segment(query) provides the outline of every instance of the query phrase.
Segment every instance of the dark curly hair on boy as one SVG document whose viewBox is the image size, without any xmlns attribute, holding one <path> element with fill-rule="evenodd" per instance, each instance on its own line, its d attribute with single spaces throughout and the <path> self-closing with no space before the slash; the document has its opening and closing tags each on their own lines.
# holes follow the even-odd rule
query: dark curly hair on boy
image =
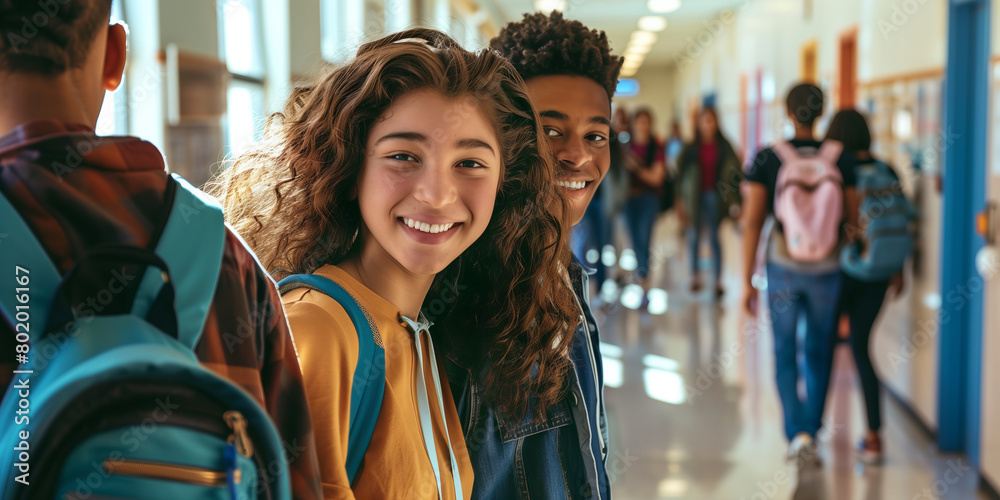
<svg viewBox="0 0 1000 500">
<path fill-rule="evenodd" d="M 498 52 L 513 65 L 524 80 L 543 75 L 571 75 L 582 76 L 592 79 L 605 89 L 610 99 L 615 92 L 623 58 L 612 54 L 605 32 L 590 29 L 578 21 L 565 19 L 560 11 L 553 11 L 548 15 L 543 13 L 525 14 L 523 20 L 507 24 L 490 43 L 490 47 Z"/>
<path fill-rule="evenodd" d="M 16 0 L 0 0 L 0 52 L 0 71 L 13 72 L 28 72 L 49 75 L 57 75 L 69 69 L 82 67 L 99 28 L 107 25 L 110 17 L 112 0 L 44 0 L 38 1 Z"/>
</svg>

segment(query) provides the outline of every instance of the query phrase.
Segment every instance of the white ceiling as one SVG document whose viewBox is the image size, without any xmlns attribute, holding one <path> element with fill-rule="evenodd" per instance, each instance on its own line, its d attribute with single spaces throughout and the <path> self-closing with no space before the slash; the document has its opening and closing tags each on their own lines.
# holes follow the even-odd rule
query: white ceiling
<svg viewBox="0 0 1000 500">
<path fill-rule="evenodd" d="M 668 27 L 658 34 L 658 39 L 645 60 L 643 67 L 668 65 L 673 63 L 675 55 L 694 44 L 698 38 L 705 39 L 703 32 L 711 33 L 706 23 L 727 8 L 735 8 L 750 0 L 683 0 L 681 9 L 668 14 L 658 14 L 668 18 Z M 631 33 L 637 29 L 637 21 L 642 16 L 654 14 L 647 9 L 647 0 L 567 0 L 566 17 L 579 20 L 589 27 L 607 32 L 613 51 L 621 55 L 627 46 Z M 534 10 L 534 0 L 480 0 L 480 4 L 500 19 L 495 19 L 498 26 L 521 19 L 522 14 Z"/>
</svg>

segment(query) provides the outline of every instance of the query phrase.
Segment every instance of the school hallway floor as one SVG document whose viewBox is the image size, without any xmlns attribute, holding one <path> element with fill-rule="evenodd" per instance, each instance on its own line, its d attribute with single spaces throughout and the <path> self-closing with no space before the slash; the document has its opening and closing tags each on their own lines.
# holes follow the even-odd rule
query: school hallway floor
<svg viewBox="0 0 1000 500">
<path fill-rule="evenodd" d="M 783 461 L 787 445 L 782 430 L 782 416 L 774 380 L 772 337 L 768 326 L 756 333 L 745 329 L 739 307 L 739 236 L 727 225 L 722 232 L 726 296 L 716 304 L 706 292 L 697 296 L 690 293 L 686 251 L 678 238 L 676 223 L 669 215 L 659 222 L 654 240 L 654 270 L 650 284 L 666 290 L 666 311 L 661 315 L 620 305 L 628 290 L 619 291 L 613 306 L 595 309 L 602 336 L 606 383 L 605 397 L 612 443 L 608 461 L 615 500 L 690 499 L 695 500 L 850 499 L 968 499 L 987 498 L 977 491 L 977 472 L 964 458 L 938 454 L 934 443 L 904 409 L 883 390 L 885 464 L 866 467 L 857 464 L 852 449 L 866 429 L 863 402 L 849 349 L 843 344 L 837 351 L 825 419 L 828 430 L 820 436 L 823 467 L 798 471 Z M 650 309 L 663 308 L 662 300 L 656 298 Z M 621 224 L 615 224 L 620 242 Z"/>
</svg>

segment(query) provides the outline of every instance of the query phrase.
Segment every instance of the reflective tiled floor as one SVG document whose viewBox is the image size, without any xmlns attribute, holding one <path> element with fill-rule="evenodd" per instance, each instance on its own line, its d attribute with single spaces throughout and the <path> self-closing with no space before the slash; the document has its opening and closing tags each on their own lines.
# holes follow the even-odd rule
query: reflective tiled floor
<svg viewBox="0 0 1000 500">
<path fill-rule="evenodd" d="M 865 430 L 864 410 L 850 353 L 844 346 L 838 349 L 825 422 L 828 429 L 821 437 L 822 468 L 799 471 L 783 462 L 786 445 L 775 386 L 770 328 L 744 322 L 738 307 L 738 235 L 725 227 L 723 242 L 728 294 L 717 304 L 707 295 L 694 297 L 688 290 L 687 255 L 670 235 L 678 233 L 675 224 L 667 219 L 658 226 L 654 255 L 659 266 L 651 282 L 667 291 L 667 310 L 663 315 L 621 307 L 622 296 L 599 312 L 607 383 L 606 396 L 612 443 L 608 464 L 616 500 L 685 499 L 755 500 L 778 499 L 978 499 L 976 490 L 977 474 L 962 458 L 937 455 L 934 445 L 895 401 L 884 395 L 886 463 L 882 466 L 862 467 L 853 459 L 852 446 Z"/>
</svg>

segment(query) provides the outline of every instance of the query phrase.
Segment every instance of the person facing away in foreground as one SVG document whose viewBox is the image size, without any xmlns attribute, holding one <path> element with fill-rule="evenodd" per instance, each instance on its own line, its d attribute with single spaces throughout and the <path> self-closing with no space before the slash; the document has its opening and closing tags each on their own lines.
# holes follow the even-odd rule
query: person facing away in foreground
<svg viewBox="0 0 1000 500">
<path fill-rule="evenodd" d="M 786 99 L 787 113 L 795 128 L 794 138 L 760 151 L 746 173 L 749 189 L 742 211 L 747 220 L 744 238 L 744 309 L 751 317 L 756 315 L 757 291 L 751 283 L 757 260 L 757 248 L 765 217 L 773 215 L 778 223 L 766 242 L 767 289 L 769 309 L 774 336 L 777 386 L 783 410 L 785 434 L 790 443 L 786 458 L 801 465 L 819 465 L 816 437 L 821 428 L 833 356 L 837 302 L 841 287 L 840 252 L 848 239 L 845 228 L 856 226 L 858 208 L 852 157 L 835 141 L 819 142 L 814 137 L 814 124 L 823 112 L 823 92 L 815 85 L 804 83 L 791 88 Z M 797 332 L 800 315 L 805 317 L 806 331 L 803 345 L 804 373 L 799 373 Z M 806 399 L 800 398 L 798 387 L 800 376 L 805 379 Z"/>
<path fill-rule="evenodd" d="M 354 60 L 322 76 L 313 86 L 294 91 L 282 115 L 275 118 L 260 149 L 242 156 L 215 182 L 233 223 L 276 275 L 309 274 L 335 282 L 355 300 L 384 350 L 384 397 L 359 470 L 352 478 L 348 471 L 352 374 L 359 363 L 359 335 L 343 304 L 312 288 L 286 292 L 284 300 L 301 359 L 312 416 L 315 424 L 325 498 L 470 498 L 474 489 L 473 471 L 449 384 L 435 352 L 448 352 L 473 365 L 493 360 L 484 393 L 510 414 L 525 413 L 529 393 L 557 394 L 566 369 L 567 329 L 576 326 L 571 294 L 556 269 L 569 259 L 562 221 L 565 210 L 555 188 L 556 170 L 520 78 L 508 63 L 492 51 L 468 52 L 442 32 L 413 28 L 361 46 Z M 542 368 L 536 371 L 524 352 L 534 352 Z"/>
<path fill-rule="evenodd" d="M 843 282 L 838 311 L 840 315 L 847 317 L 850 334 L 850 342 L 863 392 L 868 424 L 868 430 L 857 446 L 856 453 L 859 460 L 866 463 L 879 463 L 882 459 L 883 448 L 879 432 L 881 427 L 880 383 L 869 353 L 870 340 L 874 324 L 886 298 L 900 298 L 904 285 L 905 271 L 901 268 L 888 279 L 860 279 L 843 271 L 842 278 Z M 859 178 L 863 169 L 883 168 L 887 174 L 898 182 L 898 176 L 892 167 L 876 159 L 871 152 L 871 138 L 870 131 L 864 116 L 855 109 L 839 111 L 832 120 L 828 128 L 826 139 L 843 142 L 845 151 L 854 155 L 857 161 L 855 171 Z M 882 194 L 871 194 L 884 200 L 875 212 L 904 209 L 898 198 Z"/>
<path fill-rule="evenodd" d="M 534 343 L 508 353 L 530 364 L 538 379 L 554 375 L 550 362 L 569 367 L 553 378 L 555 391 L 534 390 L 531 401 L 532 412 L 511 412 L 501 399 L 490 397 L 489 384 L 497 362 L 504 358 L 491 357 L 491 366 L 469 365 L 459 358 L 449 365 L 450 379 L 463 424 L 476 477 L 474 499 L 548 498 L 611 498 L 606 465 L 608 435 L 603 396 L 603 369 L 597 325 L 589 306 L 587 272 L 575 257 L 571 262 L 551 263 L 550 271 L 563 275 L 562 292 L 573 296 L 573 313 L 581 318 L 579 325 L 565 335 L 555 360 L 549 345 Z M 572 224 L 579 224 L 610 166 L 611 101 L 622 59 L 611 54 L 606 36 L 556 13 L 525 15 L 522 21 L 507 25 L 491 43 L 491 48 L 510 60 L 524 81 L 559 166 L 558 188 L 568 204 L 568 217 Z M 519 336 L 528 339 L 538 336 L 538 325 L 520 325 Z"/>
<path fill-rule="evenodd" d="M 126 28 L 120 24 L 109 25 L 112 0 L 63 0 L 42 29 L 31 39 L 4 36 L 0 43 L 0 173 L 0 190 L 24 219 L 60 273 L 66 273 L 93 249 L 110 244 L 147 247 L 154 241 L 173 201 L 167 199 L 168 176 L 161 153 L 151 144 L 135 137 L 99 137 L 94 131 L 106 91 L 116 90 L 122 80 L 126 54 Z M 290 464 L 293 497 L 300 499 L 320 498 L 319 481 L 314 444 L 297 357 L 275 286 L 236 234 L 226 230 L 222 266 L 202 335 L 194 350 L 201 364 L 245 389 L 270 414 L 282 438 Z M 37 2 L 4 1 L 0 3 L 0 26 L 5 34 L 20 32 L 23 17 L 39 12 Z M 17 362 L 14 358 L 15 332 L 6 322 L 0 321 L 0 387 L 8 387 Z"/>
</svg>

